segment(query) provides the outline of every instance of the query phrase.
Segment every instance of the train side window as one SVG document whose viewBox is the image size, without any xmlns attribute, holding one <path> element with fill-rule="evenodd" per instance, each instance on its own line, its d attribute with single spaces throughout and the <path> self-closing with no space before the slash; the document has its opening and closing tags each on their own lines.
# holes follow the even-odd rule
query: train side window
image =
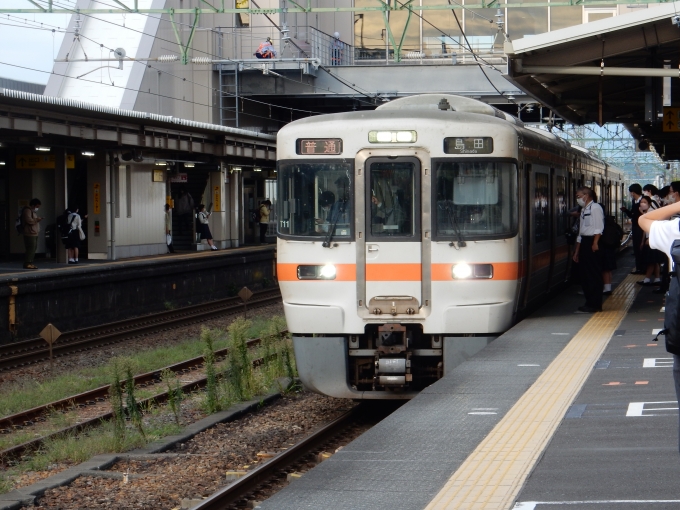
<svg viewBox="0 0 680 510">
<path fill-rule="evenodd" d="M 534 183 L 534 207 L 533 211 L 534 223 L 534 242 L 538 243 L 549 240 L 550 225 L 549 224 L 549 175 L 545 173 L 536 172 Z"/>
</svg>

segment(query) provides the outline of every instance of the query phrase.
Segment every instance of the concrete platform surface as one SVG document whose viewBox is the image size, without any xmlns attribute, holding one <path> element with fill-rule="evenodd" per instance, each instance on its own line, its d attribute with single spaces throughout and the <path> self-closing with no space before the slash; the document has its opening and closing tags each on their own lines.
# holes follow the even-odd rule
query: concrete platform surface
<svg viewBox="0 0 680 510">
<path fill-rule="evenodd" d="M 455 370 L 452 375 L 439 381 L 369 431 L 258 507 L 262 509 L 398 509 L 449 508 L 459 510 L 513 508 L 517 510 L 565 508 L 629 509 L 646 508 L 680 508 L 678 437 L 678 416 L 669 358 L 663 346 L 652 342 L 652 329 L 662 328 L 661 298 L 650 289 L 634 285 L 637 277 L 627 277 L 626 295 L 609 301 L 611 311 L 593 315 L 573 314 L 583 299 L 573 286 Z M 577 338 L 590 342 L 583 334 L 599 335 L 602 348 L 587 363 L 576 389 L 559 412 L 552 431 L 538 438 L 547 411 L 529 409 L 536 417 L 502 429 L 507 418 L 518 413 L 517 406 L 531 391 L 550 402 L 568 376 L 560 373 L 548 383 L 542 381 L 551 370 L 565 368 L 551 364 L 557 357 L 560 364 Z M 492 436 L 513 436 L 495 455 L 470 466 L 471 459 L 488 456 Z M 500 497 L 493 492 L 510 475 L 515 487 Z M 621 282 L 628 272 L 628 267 L 615 273 L 615 282 Z M 525 446 L 535 449 L 531 459 L 522 459 Z"/>
</svg>

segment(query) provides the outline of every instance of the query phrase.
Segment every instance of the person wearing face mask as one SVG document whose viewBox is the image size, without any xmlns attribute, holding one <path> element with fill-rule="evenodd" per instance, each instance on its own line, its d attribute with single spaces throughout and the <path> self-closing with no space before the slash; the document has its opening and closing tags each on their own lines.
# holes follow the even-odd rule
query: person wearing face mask
<svg viewBox="0 0 680 510">
<path fill-rule="evenodd" d="M 637 183 L 629 185 L 629 190 L 632 203 L 631 210 L 625 207 L 621 207 L 621 211 L 625 213 L 630 218 L 632 223 L 633 245 L 636 264 L 636 269 L 630 273 L 632 274 L 645 274 L 645 265 L 640 248 L 643 237 L 642 231 L 638 224 L 638 220 L 640 216 L 639 205 L 640 199 L 642 195 L 642 187 Z"/>
<path fill-rule="evenodd" d="M 651 206 L 651 210 L 654 210 L 661 206 L 661 202 L 659 196 L 659 191 L 657 187 L 652 184 L 647 184 L 642 188 L 643 192 L 643 195 L 649 197 L 652 202 Z"/>
<path fill-rule="evenodd" d="M 21 220 L 23 227 L 23 233 L 25 249 L 25 255 L 23 267 L 26 269 L 38 269 L 34 264 L 35 253 L 37 248 L 38 236 L 40 231 L 40 227 L 39 223 L 43 218 L 37 215 L 41 201 L 34 197 L 30 202 L 28 207 L 23 207 Z"/>
<path fill-rule="evenodd" d="M 667 205 L 675 204 L 680 202 L 680 181 L 674 181 L 670 183 L 668 195 L 666 197 L 666 201 Z M 672 218 L 680 217 L 680 214 L 674 214 Z"/>
<path fill-rule="evenodd" d="M 647 266 L 644 280 L 636 282 L 644 286 L 661 285 L 662 281 L 660 277 L 660 263 L 665 262 L 665 257 L 663 253 L 650 247 L 649 242 L 649 233 L 643 234 L 641 250 Z M 639 206 L 642 217 L 648 212 L 654 210 L 651 197 L 646 196 L 642 196 Z M 654 280 L 652 282 L 652 276 L 654 276 Z"/>
<path fill-rule="evenodd" d="M 594 313 L 602 310 L 603 291 L 604 287 L 602 274 L 603 270 L 603 264 L 602 255 L 599 249 L 599 241 L 604 229 L 604 212 L 601 206 L 596 203 L 596 193 L 589 187 L 580 187 L 576 193 L 576 199 L 581 209 L 579 234 L 576 244 L 573 261 L 579 265 L 579 272 L 586 304 L 578 308 L 576 313 Z"/>
</svg>

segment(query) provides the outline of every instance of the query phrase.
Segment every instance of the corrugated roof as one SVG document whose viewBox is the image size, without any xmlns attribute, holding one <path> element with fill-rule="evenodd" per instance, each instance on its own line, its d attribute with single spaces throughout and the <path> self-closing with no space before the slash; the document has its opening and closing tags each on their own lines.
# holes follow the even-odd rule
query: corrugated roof
<svg viewBox="0 0 680 510">
<path fill-rule="evenodd" d="M 14 90 L 22 91 L 35 94 L 42 95 L 45 89 L 45 85 L 29 82 L 21 81 L 5 78 L 0 77 L 0 88 L 4 88 Z"/>
<path fill-rule="evenodd" d="M 194 121 L 170 116 L 166 116 L 145 112 L 119 109 L 75 100 L 35 94 L 4 88 L 0 88 L 0 96 L 42 104 L 66 107 L 117 116 L 122 118 L 139 119 L 170 124 L 174 126 L 179 126 L 225 133 L 234 135 L 251 137 L 269 141 L 276 141 L 276 136 L 248 130 Z"/>
</svg>

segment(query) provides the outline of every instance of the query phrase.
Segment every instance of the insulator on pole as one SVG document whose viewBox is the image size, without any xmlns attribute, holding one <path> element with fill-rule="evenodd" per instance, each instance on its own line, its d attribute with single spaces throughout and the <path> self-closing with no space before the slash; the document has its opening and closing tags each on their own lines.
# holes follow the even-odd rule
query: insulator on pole
<svg viewBox="0 0 680 510">
<path fill-rule="evenodd" d="M 175 55 L 162 55 L 157 58 L 158 63 L 159 62 L 174 62 L 179 60 L 179 56 Z"/>
<path fill-rule="evenodd" d="M 191 59 L 191 63 L 202 65 L 207 65 L 212 64 L 212 59 L 208 57 L 195 57 Z"/>
</svg>

